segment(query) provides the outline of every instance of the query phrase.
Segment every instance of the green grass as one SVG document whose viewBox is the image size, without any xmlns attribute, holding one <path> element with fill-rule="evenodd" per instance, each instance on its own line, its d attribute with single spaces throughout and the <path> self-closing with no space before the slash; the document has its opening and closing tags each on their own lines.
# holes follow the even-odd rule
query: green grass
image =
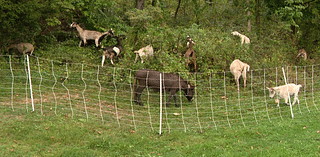
<svg viewBox="0 0 320 157">
<path fill-rule="evenodd" d="M 98 122 L 93 121 L 89 122 L 85 122 L 76 118 L 72 119 L 68 116 L 58 115 L 43 116 L 36 112 L 31 113 L 29 112 L 17 111 L 13 112 L 9 109 L 3 107 L 0 112 L 2 117 L 0 123 L 1 128 L 0 137 L 0 156 L 247 156 L 251 155 L 256 156 L 319 156 L 320 152 L 320 146 L 319 142 L 320 138 L 320 121 L 319 112 L 314 112 L 296 115 L 294 119 L 288 118 L 261 122 L 257 124 L 244 127 L 240 125 L 215 129 L 206 129 L 201 133 L 196 130 L 189 130 L 186 132 L 179 130 L 163 130 L 162 135 L 159 135 L 156 129 L 153 133 L 150 129 L 134 131 L 125 126 L 118 127 L 118 125 Z"/>
<path fill-rule="evenodd" d="M 318 104 L 320 92 L 318 92 L 320 79 L 317 75 L 320 66 L 314 66 L 315 75 L 313 75 L 311 67 L 307 67 L 305 77 L 303 67 L 298 67 L 298 75 L 296 75 L 294 67 L 290 67 L 290 77 L 293 81 L 298 76 L 298 83 L 303 84 L 305 79 L 307 86 L 300 91 L 300 110 L 296 104 L 293 109 L 295 119 L 291 118 L 289 107 L 282 104 L 280 110 L 270 98 L 265 101 L 264 85 L 269 86 L 275 85 L 274 80 L 282 81 L 280 68 L 276 76 L 273 69 L 266 69 L 268 75 L 264 78 L 264 70 L 254 70 L 252 80 L 249 76 L 247 89 L 241 88 L 240 99 L 240 105 L 233 78 L 230 73 L 226 73 L 226 88 L 228 100 L 222 99 L 224 95 L 223 73 L 213 73 L 210 86 L 209 73 L 199 73 L 196 77 L 191 74 L 181 74 L 190 77 L 197 86 L 197 92 L 196 101 L 190 103 L 179 93 L 178 104 L 182 99 L 183 107 L 178 109 L 172 104 L 170 108 L 164 108 L 162 135 L 159 135 L 159 94 L 151 91 L 149 100 L 146 89 L 141 96 L 145 106 L 141 107 L 135 105 L 131 106 L 131 96 L 130 85 L 133 81 L 132 77 L 135 71 L 129 77 L 130 69 L 107 67 L 99 69 L 99 83 L 97 79 L 97 65 L 100 64 L 91 51 L 88 55 L 83 48 L 74 48 L 66 55 L 50 56 L 53 61 L 42 58 L 39 59 L 39 66 L 35 57 L 30 58 L 35 104 L 36 111 L 31 114 L 30 98 L 23 59 L 12 58 L 12 64 L 14 80 L 8 63 L 8 57 L 1 58 L 1 68 L 0 101 L 1 105 L 0 112 L 2 116 L 0 123 L 1 129 L 0 138 L 0 156 L 179 156 L 318 156 L 320 152 L 319 144 L 320 136 L 316 131 L 320 130 Z M 65 57 L 72 54 L 74 49 L 79 50 L 79 54 L 73 63 L 61 63 Z M 102 89 L 101 93 L 102 117 L 100 117 L 98 95 L 100 82 Z M 96 65 L 76 63 L 80 61 L 92 62 Z M 143 68 L 144 65 L 136 65 L 133 69 Z M 13 96 L 12 104 L 15 111 L 11 110 L 11 96 Z M 84 112 L 88 111 L 88 120 Z M 134 121 L 132 114 L 132 107 L 134 111 Z M 69 101 L 67 91 L 69 91 L 70 97 Z M 41 73 L 37 70 L 40 65 Z M 180 112 L 179 116 L 173 115 Z M 263 84 L 264 80 L 270 80 Z M 53 48 L 54 52 L 59 50 Z M 42 95 L 42 104 L 40 101 Z"/>
</svg>

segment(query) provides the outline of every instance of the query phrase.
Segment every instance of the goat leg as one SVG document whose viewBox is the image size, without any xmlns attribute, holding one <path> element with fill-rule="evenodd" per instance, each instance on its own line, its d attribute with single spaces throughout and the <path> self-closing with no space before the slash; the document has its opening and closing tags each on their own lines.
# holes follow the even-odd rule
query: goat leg
<svg viewBox="0 0 320 157">
<path fill-rule="evenodd" d="M 168 99 L 166 103 L 166 107 L 169 107 L 170 106 L 171 96 L 172 98 L 171 91 L 168 97 Z"/>
<path fill-rule="evenodd" d="M 243 77 L 244 81 L 244 87 L 246 87 L 246 77 Z"/>
<path fill-rule="evenodd" d="M 239 92 L 239 77 L 235 77 L 235 80 L 237 85 L 237 89 Z"/>
<path fill-rule="evenodd" d="M 103 67 L 105 60 L 105 55 L 103 53 L 102 58 L 102 67 Z"/>
<path fill-rule="evenodd" d="M 97 38 L 96 37 L 95 42 L 96 47 L 99 47 L 99 38 Z"/>
<path fill-rule="evenodd" d="M 80 40 L 79 44 L 79 48 L 80 46 L 81 48 L 82 40 Z"/>
<path fill-rule="evenodd" d="M 136 63 L 138 59 L 139 56 L 136 52 L 136 57 L 134 63 Z"/>
</svg>

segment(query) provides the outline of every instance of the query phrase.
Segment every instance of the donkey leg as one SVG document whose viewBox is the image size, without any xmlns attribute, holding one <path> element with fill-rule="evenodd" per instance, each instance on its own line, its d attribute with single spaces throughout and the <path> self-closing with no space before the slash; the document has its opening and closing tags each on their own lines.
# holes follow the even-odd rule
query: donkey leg
<svg viewBox="0 0 320 157">
<path fill-rule="evenodd" d="M 169 93 L 168 102 L 167 100 L 166 106 L 169 107 L 170 103 L 172 97 L 174 97 L 175 102 L 176 104 L 175 105 L 177 106 L 177 97 L 176 96 L 177 90 L 173 89 L 170 89 Z"/>
<path fill-rule="evenodd" d="M 143 104 L 141 100 L 141 94 L 143 91 L 145 87 L 146 86 L 141 86 L 141 85 L 135 90 L 134 97 L 134 102 L 138 103 L 140 106 L 143 106 Z"/>
<path fill-rule="evenodd" d="M 175 106 L 178 107 L 181 105 L 178 105 L 177 100 L 177 93 L 175 93 L 174 96 Z"/>
</svg>

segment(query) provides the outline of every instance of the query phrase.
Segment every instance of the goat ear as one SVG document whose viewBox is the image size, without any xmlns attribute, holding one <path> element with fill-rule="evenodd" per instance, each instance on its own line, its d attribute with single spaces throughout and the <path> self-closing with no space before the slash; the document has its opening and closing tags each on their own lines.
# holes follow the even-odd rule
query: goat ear
<svg viewBox="0 0 320 157">
<path fill-rule="evenodd" d="M 272 90 L 270 88 L 266 87 L 268 90 Z"/>
<path fill-rule="evenodd" d="M 190 84 L 188 84 L 188 88 L 191 88 Z"/>
</svg>

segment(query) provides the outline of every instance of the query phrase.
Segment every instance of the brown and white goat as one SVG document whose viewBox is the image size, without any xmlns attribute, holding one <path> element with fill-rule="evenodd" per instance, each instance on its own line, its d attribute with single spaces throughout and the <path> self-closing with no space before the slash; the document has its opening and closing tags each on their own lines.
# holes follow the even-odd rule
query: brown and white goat
<svg viewBox="0 0 320 157">
<path fill-rule="evenodd" d="M 303 48 L 299 50 L 298 53 L 297 58 L 301 57 L 302 58 L 305 60 L 307 60 L 307 53 L 305 49 Z"/>
<path fill-rule="evenodd" d="M 32 44 L 28 43 L 20 43 L 18 44 L 13 44 L 8 47 L 8 50 L 15 48 L 16 49 L 21 53 L 23 54 L 30 53 L 31 56 L 34 50 L 34 46 Z"/>
<path fill-rule="evenodd" d="M 114 33 L 112 29 L 106 32 L 102 33 L 97 31 L 87 30 L 82 29 L 77 23 L 73 22 L 70 26 L 71 27 L 75 27 L 79 33 L 80 37 L 80 39 L 79 46 L 80 48 L 82 41 L 85 46 L 87 44 L 87 40 L 94 40 L 95 42 L 95 46 L 98 47 L 101 45 L 101 41 L 105 38 L 104 37 L 109 35 L 112 36 L 114 35 Z"/>
<path fill-rule="evenodd" d="M 233 61 L 230 66 L 230 70 L 233 75 L 234 75 L 237 86 L 237 90 L 239 91 L 239 80 L 241 75 L 242 75 L 244 82 L 244 87 L 246 87 L 246 75 L 247 71 L 251 70 L 250 69 L 250 66 L 246 63 L 243 62 L 238 59 L 237 59 Z"/>
<path fill-rule="evenodd" d="M 117 40 L 117 44 L 115 45 L 104 47 L 102 46 L 103 51 L 102 60 L 102 67 L 103 67 L 105 60 L 106 56 L 108 58 L 110 58 L 112 64 L 115 64 L 113 63 L 113 59 L 116 55 L 117 57 L 123 49 L 122 44 L 122 40 L 126 38 L 125 37 L 124 35 L 118 35 L 120 36 L 116 36 Z"/>
<path fill-rule="evenodd" d="M 187 58 L 188 59 L 186 63 L 186 66 L 190 66 L 188 65 L 193 64 L 194 66 L 194 68 L 195 72 L 197 68 L 196 57 L 196 53 L 194 49 L 192 48 L 194 44 L 195 46 L 196 44 L 188 34 L 187 39 L 187 50 L 185 54 L 184 53 L 185 58 Z"/>
<path fill-rule="evenodd" d="M 235 31 L 231 33 L 231 34 L 235 36 L 239 36 L 241 39 L 241 44 L 245 44 L 243 43 L 249 44 L 250 43 L 250 39 L 246 36 L 242 34 L 238 33 L 240 32 Z"/>
<path fill-rule="evenodd" d="M 290 96 L 294 95 L 294 100 L 292 104 L 293 106 L 296 102 L 297 101 L 299 105 L 300 103 L 299 104 L 298 94 L 301 86 L 303 85 L 290 84 L 286 84 L 288 85 L 277 86 L 279 87 L 274 87 L 270 88 L 266 87 L 269 91 L 269 96 L 270 98 L 274 98 L 276 95 L 280 97 L 278 98 L 282 98 L 285 99 L 285 103 L 288 105 L 289 94 Z M 279 99 L 276 99 L 277 105 L 278 103 L 277 107 L 279 107 Z"/>
<path fill-rule="evenodd" d="M 151 45 L 147 45 L 147 46 L 142 48 L 137 51 L 134 51 L 134 53 L 136 53 L 135 63 L 137 62 L 139 55 L 141 59 L 141 63 L 145 62 L 143 60 L 144 57 L 148 57 L 153 55 L 154 51 L 152 46 Z"/>
</svg>

